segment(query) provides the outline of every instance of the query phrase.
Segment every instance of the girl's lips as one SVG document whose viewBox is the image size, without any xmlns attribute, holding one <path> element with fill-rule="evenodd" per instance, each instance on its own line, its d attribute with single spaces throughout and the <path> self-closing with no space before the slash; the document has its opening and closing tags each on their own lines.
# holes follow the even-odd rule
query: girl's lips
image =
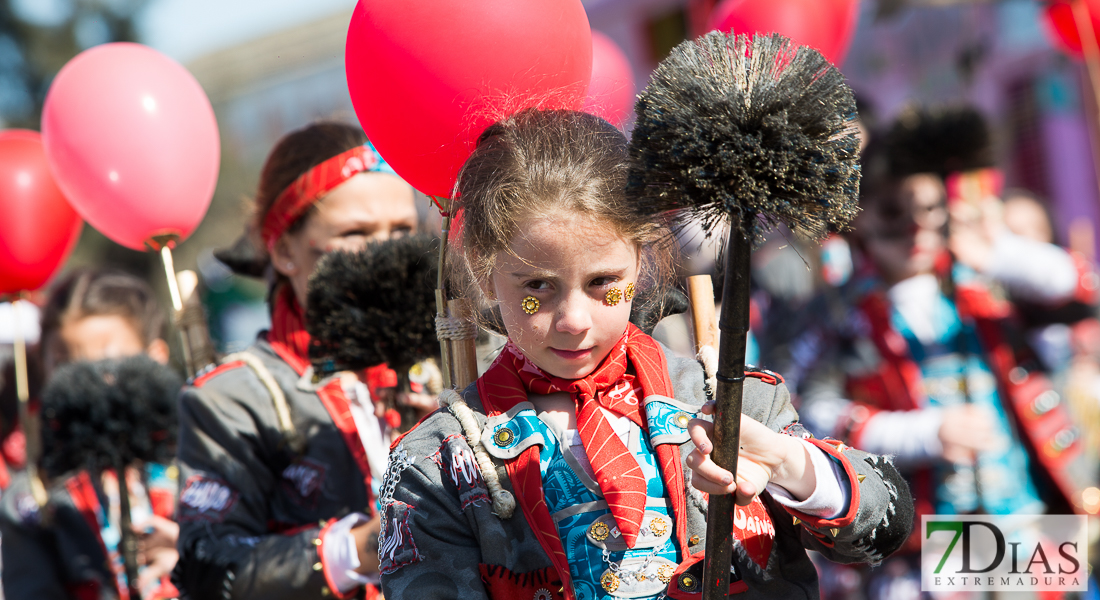
<svg viewBox="0 0 1100 600">
<path fill-rule="evenodd" d="M 587 358 L 591 355 L 592 349 L 573 350 L 564 350 L 553 348 L 549 348 L 553 353 L 560 358 L 567 360 L 578 360 Z"/>
</svg>

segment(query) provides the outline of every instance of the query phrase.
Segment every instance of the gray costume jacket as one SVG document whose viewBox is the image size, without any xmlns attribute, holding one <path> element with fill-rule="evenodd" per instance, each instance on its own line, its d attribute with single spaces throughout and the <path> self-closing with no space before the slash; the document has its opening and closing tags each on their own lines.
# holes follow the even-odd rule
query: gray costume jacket
<svg viewBox="0 0 1100 600">
<path fill-rule="evenodd" d="M 117 582 L 105 550 L 96 521 L 100 498 L 86 473 L 63 478 L 50 487 L 48 505 L 41 510 L 32 496 L 29 478 L 24 470 L 16 475 L 0 502 L 0 530 L 3 540 L 4 596 L 10 600 L 106 600 L 119 598 Z M 43 513 L 49 514 L 49 522 L 43 523 Z"/>
<path fill-rule="evenodd" d="M 19 471 L 0 501 L 0 529 L 2 533 L 3 577 L 4 597 L 10 600 L 107 600 L 120 598 L 118 573 L 122 571 L 121 562 L 112 563 L 103 534 L 104 520 L 109 499 L 97 477 L 86 471 L 72 472 L 51 481 L 46 506 L 40 508 L 32 495 L 30 479 L 26 471 Z M 143 502 L 147 501 L 153 514 L 167 518 L 172 517 L 176 492 L 176 482 L 172 467 L 157 466 L 158 477 L 149 477 L 151 469 L 146 471 Z M 155 598 L 176 598 L 176 591 L 165 578 L 156 584 Z"/>
<path fill-rule="evenodd" d="M 492 460 L 503 487 L 514 495 L 527 493 L 508 520 L 493 514 L 485 483 L 477 469 L 461 470 L 473 454 L 458 420 L 445 408 L 428 417 L 394 446 L 382 493 L 382 534 L 380 548 L 383 592 L 388 600 L 507 598 L 577 598 L 567 567 L 551 557 L 562 543 L 550 518 L 541 500 L 541 481 L 532 487 L 530 478 L 519 481 L 509 475 L 517 472 L 517 457 Z M 818 598 L 817 575 L 805 549 L 817 550 L 836 562 L 879 562 L 907 538 L 912 524 L 912 505 L 908 488 L 890 461 L 831 441 L 809 440 L 842 464 L 851 486 L 851 505 L 846 515 L 829 521 L 784 508 L 766 492 L 759 497 L 772 525 L 749 527 L 761 536 L 736 546 L 733 565 L 742 579 L 730 587 L 743 598 Z M 680 436 L 650 436 L 654 447 L 670 443 L 680 458 L 687 498 L 670 498 L 683 559 L 668 580 L 667 595 L 673 598 L 699 598 L 706 533 L 706 498 L 690 487 L 690 470 L 682 461 L 694 447 L 687 435 L 685 418 Z M 809 439 L 810 435 L 799 425 L 786 388 L 773 373 L 757 373 L 746 379 L 743 412 L 773 429 Z M 697 362 L 667 356 L 676 402 L 686 411 L 696 411 L 705 401 L 703 370 Z M 485 418 L 475 383 L 462 394 L 473 411 L 486 446 L 493 444 L 493 427 L 502 417 Z M 761 546 L 769 549 L 766 557 L 759 556 Z M 629 589 L 619 589 L 619 595 L 628 597 Z M 767 534 L 768 544 L 757 544 Z M 537 479 L 538 460 L 532 467 Z"/>
<path fill-rule="evenodd" d="M 337 597 L 321 559 L 321 538 L 327 525 L 354 511 L 370 514 L 369 472 L 364 452 L 338 381 L 333 381 L 315 391 L 263 336 L 248 352 L 259 359 L 285 396 L 296 434 L 290 436 L 281 426 L 272 395 L 257 370 L 240 361 L 230 361 L 195 379 L 181 394 L 179 447 L 180 479 L 180 559 L 173 578 L 183 597 L 206 600 L 217 598 L 280 600 Z"/>
</svg>

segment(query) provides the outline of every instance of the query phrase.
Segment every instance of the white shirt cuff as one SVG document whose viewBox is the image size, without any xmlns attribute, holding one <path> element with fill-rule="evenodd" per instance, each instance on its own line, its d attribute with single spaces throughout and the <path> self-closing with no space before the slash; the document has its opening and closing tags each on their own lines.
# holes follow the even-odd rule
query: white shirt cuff
<svg viewBox="0 0 1100 600">
<path fill-rule="evenodd" d="M 354 537 L 351 533 L 351 528 L 368 522 L 368 517 L 361 513 L 352 513 L 332 525 L 326 532 L 322 541 L 322 559 L 331 581 L 340 593 L 346 593 L 363 584 L 378 583 L 377 576 L 371 577 L 357 573 L 360 563 Z"/>
<path fill-rule="evenodd" d="M 939 431 L 943 422 L 943 414 L 941 409 L 932 407 L 907 411 L 880 411 L 865 423 L 858 442 L 859 449 L 873 454 L 892 455 L 901 464 L 920 464 L 939 459 L 943 454 L 942 444 L 939 438 Z"/>
<path fill-rule="evenodd" d="M 848 510 L 851 497 L 850 483 L 842 466 L 813 444 L 805 440 L 799 440 L 807 449 L 810 456 L 816 479 L 816 486 L 813 493 L 806 500 L 798 501 L 784 488 L 776 484 L 769 483 L 767 489 L 775 500 L 786 507 L 794 509 L 806 514 L 825 519 L 833 519 L 844 515 Z"/>
<path fill-rule="evenodd" d="M 994 243 L 992 257 L 985 274 L 1002 283 L 1018 298 L 1034 302 L 1057 303 L 1071 299 L 1078 286 L 1078 272 L 1073 259 L 1068 252 L 1057 246 L 1036 241 L 1009 233 L 1003 233 Z"/>
</svg>

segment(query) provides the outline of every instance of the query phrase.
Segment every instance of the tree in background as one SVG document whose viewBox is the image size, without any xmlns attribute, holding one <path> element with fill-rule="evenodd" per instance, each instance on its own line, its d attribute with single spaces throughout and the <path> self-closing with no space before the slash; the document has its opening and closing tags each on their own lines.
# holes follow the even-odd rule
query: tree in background
<svg viewBox="0 0 1100 600">
<path fill-rule="evenodd" d="M 81 51 L 98 44 L 115 41 L 132 41 L 136 39 L 135 18 L 149 0 L 0 0 L 0 128 L 18 127 L 38 129 L 42 105 L 51 80 L 65 63 Z"/>
</svg>

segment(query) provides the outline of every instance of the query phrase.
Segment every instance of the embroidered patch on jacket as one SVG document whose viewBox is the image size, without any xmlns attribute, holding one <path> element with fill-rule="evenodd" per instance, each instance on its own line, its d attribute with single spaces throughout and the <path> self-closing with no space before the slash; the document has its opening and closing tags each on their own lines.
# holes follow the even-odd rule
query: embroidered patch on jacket
<svg viewBox="0 0 1100 600">
<path fill-rule="evenodd" d="M 735 551 L 748 564 L 755 570 L 756 574 L 766 580 L 771 578 L 767 572 L 772 552 L 772 548 L 775 537 L 775 529 L 770 515 L 758 496 L 747 506 L 735 506 L 733 515 Z"/>
<path fill-rule="evenodd" d="M 325 466 L 308 459 L 305 459 L 287 466 L 282 473 L 282 487 L 296 503 L 310 508 L 315 507 L 324 481 L 327 470 Z"/>
<path fill-rule="evenodd" d="M 180 495 L 179 517 L 177 521 L 202 521 L 221 522 L 237 500 L 238 494 L 234 491 L 223 481 L 198 475 L 194 475 L 187 480 Z"/>
<path fill-rule="evenodd" d="M 478 503 L 490 501 L 487 488 L 485 484 L 473 453 L 462 435 L 455 434 L 445 438 L 437 452 L 428 457 L 444 471 L 457 490 L 462 510 Z"/>
<path fill-rule="evenodd" d="M 36 525 L 40 523 L 40 508 L 37 501 L 32 494 L 25 492 L 20 492 L 16 498 L 15 505 L 21 521 L 27 524 Z"/>
<path fill-rule="evenodd" d="M 423 560 L 414 541 L 409 525 L 409 521 L 415 508 L 403 502 L 393 501 L 383 507 L 383 511 L 379 541 L 380 574 L 387 575 L 392 573 L 404 566 Z"/>
<path fill-rule="evenodd" d="M 564 597 L 561 592 L 563 584 L 553 567 L 548 567 L 540 570 L 524 573 L 514 573 L 501 565 L 490 565 L 482 563 L 479 566 L 482 581 L 491 600 L 559 600 Z"/>
<path fill-rule="evenodd" d="M 807 440 L 814 437 L 812 433 L 807 429 L 804 426 L 801 422 L 796 421 L 789 424 L 780 430 L 780 432 L 800 439 Z"/>
</svg>

